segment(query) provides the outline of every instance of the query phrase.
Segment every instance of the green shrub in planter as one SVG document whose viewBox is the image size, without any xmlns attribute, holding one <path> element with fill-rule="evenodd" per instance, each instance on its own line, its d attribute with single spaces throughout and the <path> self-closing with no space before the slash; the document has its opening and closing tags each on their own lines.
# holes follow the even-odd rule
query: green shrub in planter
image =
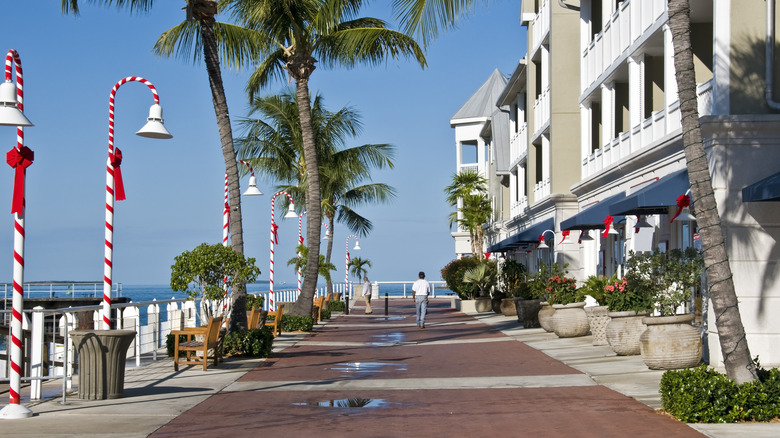
<svg viewBox="0 0 780 438">
<path fill-rule="evenodd" d="M 661 400 L 664 409 L 676 418 L 682 421 L 692 423 L 702 422 L 707 423 L 749 421 L 767 421 L 780 417 L 780 371 L 776 369 L 766 370 L 758 368 L 759 380 L 738 385 L 726 376 L 710 369 L 704 364 L 696 368 L 681 370 L 673 370 L 665 372 L 660 383 Z"/>
<path fill-rule="evenodd" d="M 345 302 L 343 301 L 329 301 L 328 311 L 331 312 L 344 312 L 345 310 Z"/>
<path fill-rule="evenodd" d="M 174 354 L 175 344 L 174 334 L 168 334 L 166 338 L 166 348 L 168 357 L 173 357 Z M 179 335 L 179 339 L 180 343 L 186 342 L 187 338 L 186 335 Z M 185 352 L 180 352 L 179 357 L 185 355 Z"/>
<path fill-rule="evenodd" d="M 284 332 L 299 331 L 308 332 L 312 331 L 314 322 L 313 318 L 310 316 L 283 315 L 282 320 L 282 331 Z"/>
<path fill-rule="evenodd" d="M 223 344 L 223 354 L 233 356 L 256 357 L 269 357 L 272 351 L 273 335 L 270 326 L 257 329 L 237 331 L 226 333 Z"/>
<path fill-rule="evenodd" d="M 322 309 L 321 316 L 322 320 L 326 320 L 331 318 L 331 312 L 329 308 Z"/>
</svg>

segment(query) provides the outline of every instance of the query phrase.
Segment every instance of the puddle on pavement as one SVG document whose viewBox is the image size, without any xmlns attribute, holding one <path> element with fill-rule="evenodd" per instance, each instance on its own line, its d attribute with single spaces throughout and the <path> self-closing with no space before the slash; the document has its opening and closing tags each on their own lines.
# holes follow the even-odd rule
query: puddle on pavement
<svg viewBox="0 0 780 438">
<path fill-rule="evenodd" d="M 309 406 L 335 408 L 382 408 L 387 407 L 391 404 L 383 399 L 353 398 L 346 398 L 344 399 L 329 400 L 316 402 L 307 402 L 293 403 L 294 406 Z"/>
<path fill-rule="evenodd" d="M 338 363 L 330 369 L 337 371 L 342 372 L 344 376 L 356 376 L 362 374 L 368 374 L 397 371 L 407 371 L 408 368 L 406 364 L 389 363 L 379 362 L 352 362 L 348 363 Z"/>
<path fill-rule="evenodd" d="M 390 317 L 376 318 L 380 320 L 391 321 L 396 321 L 403 320 L 406 318 L 403 316 L 397 316 L 393 317 Z"/>
<path fill-rule="evenodd" d="M 388 333 L 384 333 L 379 335 L 374 335 L 370 337 L 375 340 L 367 343 L 372 346 L 381 346 L 392 345 L 403 342 L 404 338 L 404 334 L 400 332 L 392 332 Z"/>
</svg>

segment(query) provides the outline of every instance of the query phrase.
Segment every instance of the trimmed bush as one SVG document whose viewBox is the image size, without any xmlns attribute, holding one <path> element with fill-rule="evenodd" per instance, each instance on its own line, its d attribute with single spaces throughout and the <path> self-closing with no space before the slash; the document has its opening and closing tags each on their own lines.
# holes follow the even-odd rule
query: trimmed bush
<svg viewBox="0 0 780 438">
<path fill-rule="evenodd" d="M 282 320 L 282 331 L 285 332 L 296 331 L 311 332 L 313 328 L 314 321 L 312 317 L 310 316 L 283 315 Z"/>
<path fill-rule="evenodd" d="M 269 357 L 272 351 L 273 335 L 270 326 L 257 329 L 237 331 L 226 333 L 223 344 L 223 354 L 227 356 L 260 357 Z"/>
<path fill-rule="evenodd" d="M 660 383 L 660 391 L 663 408 L 677 419 L 690 423 L 728 423 L 742 421 L 769 421 L 780 416 L 780 371 L 776 369 L 765 370 L 758 367 L 759 380 L 738 385 L 726 376 L 702 364 L 698 368 L 665 371 Z"/>
<path fill-rule="evenodd" d="M 446 265 L 441 271 L 442 278 L 447 284 L 447 288 L 458 294 L 459 297 L 464 300 L 469 299 L 473 299 L 479 292 L 477 285 L 464 282 L 463 279 L 466 271 L 474 268 L 479 264 L 478 260 L 472 257 L 461 257 L 463 258 L 453 260 Z"/>
<path fill-rule="evenodd" d="M 343 301 L 329 301 L 328 312 L 344 312 L 345 310 L 345 302 Z M 330 318 L 330 315 L 327 317 Z"/>
</svg>

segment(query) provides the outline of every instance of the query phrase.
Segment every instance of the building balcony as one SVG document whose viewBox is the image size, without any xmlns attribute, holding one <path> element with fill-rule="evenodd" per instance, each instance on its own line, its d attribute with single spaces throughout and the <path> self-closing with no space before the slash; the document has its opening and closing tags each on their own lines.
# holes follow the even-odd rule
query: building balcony
<svg viewBox="0 0 780 438">
<path fill-rule="evenodd" d="M 515 166 L 527 156 L 528 150 L 528 144 L 527 123 L 523 123 L 518 131 L 518 132 L 512 134 L 510 141 L 510 168 Z"/>
<path fill-rule="evenodd" d="M 547 37 L 550 31 L 551 13 L 550 3 L 549 0 L 543 0 L 539 10 L 535 17 L 531 22 L 532 36 L 532 45 L 531 43 L 532 51 L 529 53 L 534 54 L 539 49 L 541 45 Z"/>
<path fill-rule="evenodd" d="M 520 216 L 527 210 L 528 206 L 528 200 L 527 196 L 522 196 L 519 200 L 511 203 L 510 210 L 510 219 L 512 219 Z"/>
<path fill-rule="evenodd" d="M 535 101 L 533 106 L 534 116 L 534 128 L 533 133 L 535 137 L 543 127 L 544 128 L 549 122 L 551 114 L 550 111 L 551 105 L 550 86 L 547 86 Z"/>
<path fill-rule="evenodd" d="M 675 101 L 671 106 L 664 110 L 657 111 L 639 125 L 632 127 L 629 131 L 623 132 L 617 137 L 584 159 L 582 165 L 582 180 L 600 172 L 604 169 L 624 159 L 633 153 L 643 148 L 648 147 L 681 128 L 681 116 L 679 108 L 679 101 Z M 697 88 L 698 109 L 700 116 L 713 114 L 713 103 L 712 80 L 703 84 L 699 84 Z"/>
<path fill-rule="evenodd" d="M 534 197 L 534 202 L 538 202 L 543 199 L 550 196 L 551 188 L 551 181 L 549 176 L 541 181 L 535 184 L 533 189 Z"/>
<path fill-rule="evenodd" d="M 666 11 L 666 0 L 627 0 L 619 4 L 618 9 L 605 24 L 603 30 L 584 48 L 581 64 L 581 90 L 583 94 L 604 72 L 608 72 L 613 65 L 627 55 L 628 49 L 635 43 L 648 37 L 646 33 L 659 22 L 666 22 L 668 19 Z"/>
</svg>

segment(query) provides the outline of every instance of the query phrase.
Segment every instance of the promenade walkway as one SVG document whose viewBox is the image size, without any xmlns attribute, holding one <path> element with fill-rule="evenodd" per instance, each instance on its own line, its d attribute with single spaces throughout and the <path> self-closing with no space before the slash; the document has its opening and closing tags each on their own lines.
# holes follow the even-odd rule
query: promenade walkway
<svg viewBox="0 0 780 438">
<path fill-rule="evenodd" d="M 560 339 L 540 329 L 521 329 L 514 319 L 494 314 L 467 315 L 450 308 L 450 300 L 433 300 L 425 330 L 416 328 L 412 300 L 391 300 L 390 316 L 381 315 L 383 305 L 378 302 L 372 315 L 364 315 L 361 307 L 354 307 L 351 315 L 339 315 L 310 334 L 285 334 L 277 340 L 275 357 L 264 361 L 231 359 L 205 373 L 194 366 L 174 373 L 170 359 L 127 371 L 124 399 L 85 402 L 71 397 L 66 407 L 53 400 L 30 407 L 37 415 L 24 420 L 0 420 L 3 436 L 34 436 L 201 437 L 282 436 L 319 437 L 491 437 L 500 436 L 567 437 L 745 437 L 780 437 L 780 424 L 686 425 L 653 410 L 661 405 L 657 390 L 661 372 L 648 370 L 638 357 L 616 357 L 608 347 L 590 346 L 591 337 Z"/>
</svg>

